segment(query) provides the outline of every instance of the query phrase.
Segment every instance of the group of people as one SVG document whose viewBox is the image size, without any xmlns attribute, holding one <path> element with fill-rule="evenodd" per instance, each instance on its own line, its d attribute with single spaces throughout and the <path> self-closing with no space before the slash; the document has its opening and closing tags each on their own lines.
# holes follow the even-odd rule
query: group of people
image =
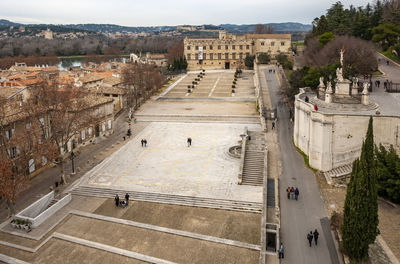
<svg viewBox="0 0 400 264">
<path fill-rule="evenodd" d="M 307 235 L 307 239 L 309 243 L 310 248 L 312 245 L 312 241 L 314 238 L 315 244 L 317 247 L 319 234 L 316 228 L 314 232 L 314 234 L 311 230 Z"/>
<path fill-rule="evenodd" d="M 275 69 L 269 69 L 269 73 L 275 73 Z"/>
<path fill-rule="evenodd" d="M 128 205 L 129 201 L 129 197 L 130 197 L 128 193 L 126 193 L 125 198 L 125 200 L 120 200 L 119 195 L 118 197 L 118 193 L 115 197 L 115 199 L 114 197 L 116 207 L 120 207 L 118 206 L 124 207 Z"/>
<path fill-rule="evenodd" d="M 143 147 L 147 147 L 147 139 L 142 139 L 141 142 L 141 146 Z"/>
<path fill-rule="evenodd" d="M 293 200 L 298 200 L 299 194 L 299 189 L 296 187 L 288 187 L 287 190 L 287 195 L 288 199 Z"/>
</svg>

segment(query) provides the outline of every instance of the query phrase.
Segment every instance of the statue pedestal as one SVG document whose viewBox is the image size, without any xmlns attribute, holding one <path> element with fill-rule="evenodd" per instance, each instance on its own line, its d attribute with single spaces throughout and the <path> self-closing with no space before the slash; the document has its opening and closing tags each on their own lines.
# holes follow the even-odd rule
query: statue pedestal
<svg viewBox="0 0 400 264">
<path fill-rule="evenodd" d="M 351 82 L 347 80 L 342 80 L 344 81 L 338 81 L 335 88 L 335 95 L 336 97 L 341 98 L 350 97 L 350 86 Z"/>
</svg>

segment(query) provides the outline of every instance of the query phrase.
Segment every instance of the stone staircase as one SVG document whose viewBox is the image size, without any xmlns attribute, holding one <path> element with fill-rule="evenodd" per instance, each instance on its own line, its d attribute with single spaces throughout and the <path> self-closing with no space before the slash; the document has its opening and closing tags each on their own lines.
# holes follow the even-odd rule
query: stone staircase
<svg viewBox="0 0 400 264">
<path fill-rule="evenodd" d="M 251 138 L 251 140 L 247 140 L 243 169 L 242 178 L 242 184 L 245 185 L 262 186 L 264 182 L 264 156 L 265 140 L 264 133 L 262 132 L 248 131 L 248 134 Z"/>
<path fill-rule="evenodd" d="M 238 211 L 262 213 L 262 203 L 232 200 L 209 198 L 186 196 L 168 194 L 144 192 L 130 191 L 106 188 L 102 188 L 87 186 L 79 186 L 71 191 L 72 194 L 77 195 L 110 198 L 114 198 L 117 193 L 120 197 L 124 197 L 127 192 L 130 195 L 130 199 L 140 201 L 161 203 L 181 205 L 220 209 Z"/>
<path fill-rule="evenodd" d="M 328 184 L 332 184 L 344 177 L 351 174 L 352 170 L 352 164 L 347 164 L 333 169 L 329 171 L 323 173 L 328 183 Z"/>
</svg>

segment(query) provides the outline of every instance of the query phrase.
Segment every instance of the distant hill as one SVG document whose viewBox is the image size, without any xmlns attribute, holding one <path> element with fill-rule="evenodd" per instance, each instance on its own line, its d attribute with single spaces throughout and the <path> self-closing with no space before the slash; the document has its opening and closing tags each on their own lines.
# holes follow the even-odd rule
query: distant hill
<svg viewBox="0 0 400 264">
<path fill-rule="evenodd" d="M 177 26 L 161 26 L 141 27 L 137 27 L 123 26 L 112 24 L 72 24 L 62 25 L 43 24 L 39 25 L 23 25 L 29 27 L 33 27 L 38 26 L 43 27 L 47 27 L 53 30 L 54 29 L 58 31 L 65 31 L 61 28 L 69 29 L 73 29 L 81 31 L 85 31 L 103 33 L 128 33 L 149 32 L 147 33 L 155 32 L 159 32 L 172 31 L 177 29 Z M 294 22 L 288 22 L 284 23 L 267 23 L 263 25 L 274 27 L 275 32 L 303 32 L 311 30 L 312 26 Z M 205 29 L 224 29 L 230 32 L 235 33 L 239 33 L 254 32 L 256 24 L 241 25 L 231 24 L 222 24 L 217 26 L 213 25 L 203 25 Z M 0 19 L 0 26 L 4 27 L 15 26 L 19 26 L 24 24 L 15 23 L 4 19 Z"/>
<path fill-rule="evenodd" d="M 8 20 L 2 19 L 0 19 L 0 26 L 19 26 L 22 24 L 12 22 Z"/>
</svg>

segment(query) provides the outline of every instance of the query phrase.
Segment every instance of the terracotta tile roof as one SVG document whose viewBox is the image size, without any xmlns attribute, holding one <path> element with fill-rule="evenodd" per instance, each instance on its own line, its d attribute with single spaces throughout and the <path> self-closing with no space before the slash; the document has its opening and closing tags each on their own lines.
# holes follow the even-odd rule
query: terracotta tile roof
<svg viewBox="0 0 400 264">
<path fill-rule="evenodd" d="M 122 80 L 121 79 L 116 77 L 110 76 L 111 77 L 106 77 L 103 81 L 104 84 L 108 84 L 112 86 L 115 86 L 122 83 Z"/>
<path fill-rule="evenodd" d="M 126 94 L 127 90 L 123 88 L 113 87 L 101 86 L 97 92 L 99 94 L 115 94 L 122 95 Z"/>
<path fill-rule="evenodd" d="M 104 79 L 105 78 L 95 75 L 87 75 L 85 76 L 80 78 L 80 81 L 83 83 L 87 83 L 91 82 L 100 81 Z"/>
</svg>

